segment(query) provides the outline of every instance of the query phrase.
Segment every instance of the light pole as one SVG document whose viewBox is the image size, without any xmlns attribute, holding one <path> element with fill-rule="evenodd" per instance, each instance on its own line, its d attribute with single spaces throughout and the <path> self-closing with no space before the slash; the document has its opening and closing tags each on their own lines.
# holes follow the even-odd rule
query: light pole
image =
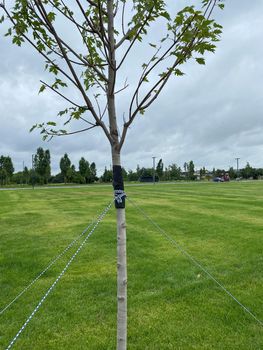
<svg viewBox="0 0 263 350">
<path fill-rule="evenodd" d="M 155 184 L 155 161 L 156 157 L 154 156 L 152 157 L 153 161 L 153 184 Z"/>
<path fill-rule="evenodd" d="M 237 176 L 238 178 L 239 166 L 239 162 L 240 158 L 236 157 L 238 158 L 235 158 L 235 159 L 237 163 Z"/>
</svg>

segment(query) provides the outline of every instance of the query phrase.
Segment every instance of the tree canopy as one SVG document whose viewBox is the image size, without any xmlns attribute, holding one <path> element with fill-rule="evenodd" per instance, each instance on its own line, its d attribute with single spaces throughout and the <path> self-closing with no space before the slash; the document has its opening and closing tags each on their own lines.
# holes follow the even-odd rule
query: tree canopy
<svg viewBox="0 0 263 350">
<path fill-rule="evenodd" d="M 122 148 L 128 129 L 138 114 L 142 114 L 157 98 L 172 75 L 183 76 L 182 65 L 192 57 L 200 65 L 205 63 L 205 52 L 214 52 L 221 33 L 221 26 L 210 17 L 216 6 L 223 7 L 222 0 L 202 0 L 200 8 L 187 6 L 177 13 L 173 13 L 167 8 L 168 1 L 144 0 L 123 1 L 90 0 L 85 4 L 79 1 L 46 0 L 42 1 L 16 0 L 10 3 L 2 0 L 1 6 L 4 13 L 1 21 L 8 20 L 11 24 L 6 34 L 12 38 L 12 42 L 20 47 L 26 41 L 42 56 L 45 68 L 51 75 L 47 82 L 42 81 L 40 92 L 50 89 L 66 101 L 69 106 L 57 114 L 64 118 L 64 127 L 60 128 L 58 122 L 53 120 L 46 123 L 37 123 L 34 127 L 39 127 L 44 138 L 89 130 L 96 127 L 101 127 L 111 144 L 115 143 L 118 150 Z M 148 57 L 141 63 L 140 72 L 136 83 L 130 89 L 129 84 L 130 77 L 123 83 L 129 63 L 128 59 L 137 44 L 141 44 L 151 32 L 151 26 L 156 22 L 162 23 L 162 35 L 148 44 Z M 129 102 L 121 115 L 114 113 L 115 123 L 110 123 L 110 128 L 105 121 L 105 115 L 110 114 L 110 97 L 127 92 Z M 67 131 L 65 126 L 74 119 L 82 121 L 87 127 L 74 131 Z M 71 99 L 66 92 L 66 88 L 71 86 L 78 92 L 76 100 Z M 119 128 L 119 140 L 116 136 L 116 124 Z M 65 28 L 70 31 L 71 35 L 65 35 Z"/>
</svg>

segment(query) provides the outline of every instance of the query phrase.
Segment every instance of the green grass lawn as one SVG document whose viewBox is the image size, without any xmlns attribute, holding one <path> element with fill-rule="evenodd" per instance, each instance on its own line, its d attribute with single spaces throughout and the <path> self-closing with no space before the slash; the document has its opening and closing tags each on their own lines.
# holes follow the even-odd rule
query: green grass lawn
<svg viewBox="0 0 263 350">
<path fill-rule="evenodd" d="M 263 349 L 263 328 L 258 323 L 201 271 L 188 260 L 169 242 L 128 201 L 127 205 L 128 299 L 128 350 L 191 349 Z M 195 183 L 167 185 L 163 184 L 127 187 L 126 191 L 129 197 L 145 210 L 152 219 L 196 259 L 262 321 L 263 313 L 263 182 L 238 183 Z M 116 349 L 116 248 L 115 213 L 113 207 L 98 228 L 16 342 L 13 349 L 55 350 Z M 0 310 L 11 301 L 33 278 L 47 266 L 51 259 L 64 249 L 112 199 L 111 187 L 95 186 L 79 188 L 65 188 L 7 191 L 0 191 Z M 27 292 L 0 317 L 0 349 L 5 349 L 62 269 L 76 248 L 75 246 Z"/>
</svg>

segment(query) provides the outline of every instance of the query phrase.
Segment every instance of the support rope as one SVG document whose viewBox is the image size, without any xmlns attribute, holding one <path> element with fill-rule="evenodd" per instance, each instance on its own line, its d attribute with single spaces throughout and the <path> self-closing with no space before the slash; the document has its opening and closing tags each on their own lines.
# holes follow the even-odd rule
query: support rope
<svg viewBox="0 0 263 350">
<path fill-rule="evenodd" d="M 208 271 L 192 256 L 176 241 L 157 224 L 154 220 L 150 218 L 146 212 L 142 209 L 132 200 L 128 197 L 127 196 L 128 201 L 156 228 L 159 232 L 186 257 L 196 266 L 199 268 L 212 280 L 231 298 L 245 311 L 255 320 L 256 320 L 259 325 L 263 326 L 263 322 L 258 318 L 245 306 L 228 290 Z"/>
<path fill-rule="evenodd" d="M 25 322 L 11 341 L 6 349 L 6 350 L 10 350 L 13 346 L 16 341 L 35 314 L 48 296 L 65 273 L 71 264 L 83 247 L 86 242 L 93 233 L 99 224 L 110 209 L 112 205 L 112 201 L 103 211 L 100 215 L 97 221 L 89 233 L 72 256 L 64 268 L 56 279 L 51 286 L 44 295 L 30 315 Z"/>
<path fill-rule="evenodd" d="M 60 254 L 56 256 L 42 272 L 24 288 L 15 298 L 0 311 L 0 315 L 1 315 L 16 301 L 27 291 L 34 285 L 37 280 L 55 264 L 59 259 L 63 257 L 70 248 L 90 229 L 95 220 L 93 220 L 78 237 L 71 242 Z"/>
</svg>

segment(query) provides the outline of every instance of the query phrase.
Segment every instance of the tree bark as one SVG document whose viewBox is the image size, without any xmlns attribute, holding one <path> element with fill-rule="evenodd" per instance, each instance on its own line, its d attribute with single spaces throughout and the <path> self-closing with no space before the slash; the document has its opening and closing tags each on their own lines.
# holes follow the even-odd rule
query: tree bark
<svg viewBox="0 0 263 350">
<path fill-rule="evenodd" d="M 115 200 L 115 204 L 117 217 L 117 350 L 127 350 L 127 273 L 126 250 L 126 229 L 125 206 L 125 198 L 121 197 L 119 200 Z M 115 199 L 118 193 L 123 193 L 124 189 L 122 176 L 121 169 L 120 154 L 118 154 L 113 151 L 112 157 L 113 163 L 113 184 L 115 195 Z"/>
<path fill-rule="evenodd" d="M 117 323 L 117 350 L 126 350 L 127 346 L 127 276 L 126 253 L 126 229 L 125 208 L 123 209 L 117 209 L 117 270 L 118 268 L 117 277 L 117 296 L 118 300 Z"/>
</svg>

